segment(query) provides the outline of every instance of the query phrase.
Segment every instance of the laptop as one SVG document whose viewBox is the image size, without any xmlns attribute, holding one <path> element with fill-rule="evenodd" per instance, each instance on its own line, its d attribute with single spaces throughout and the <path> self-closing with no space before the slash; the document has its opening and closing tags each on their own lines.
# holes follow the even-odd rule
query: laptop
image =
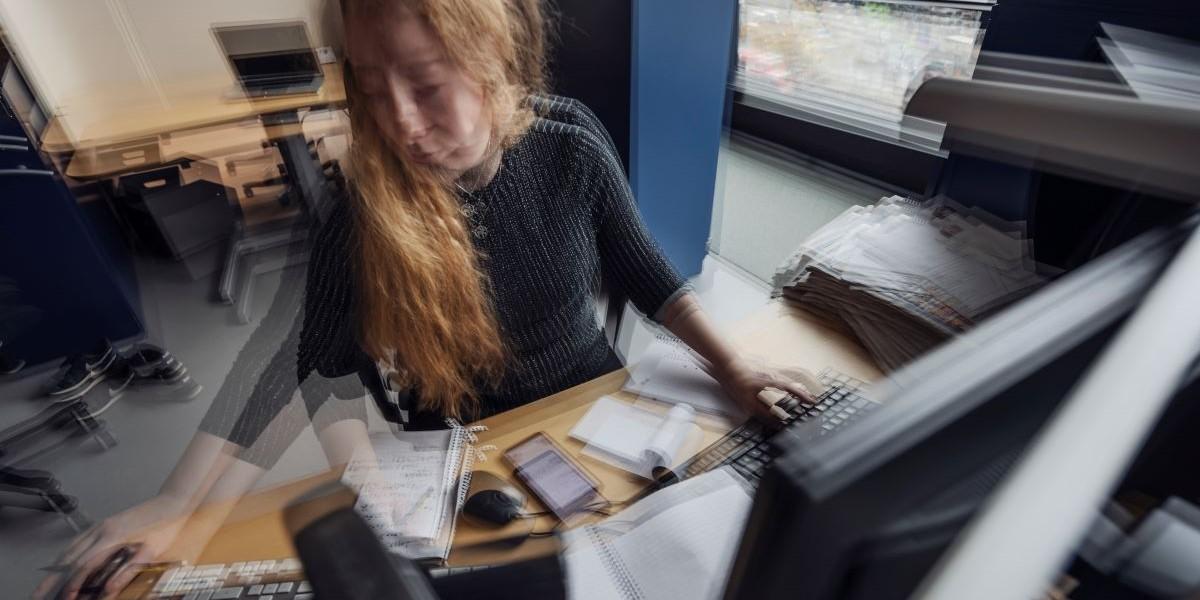
<svg viewBox="0 0 1200 600">
<path fill-rule="evenodd" d="M 323 74 L 303 21 L 225 26 L 214 27 L 213 32 L 222 51 L 229 61 L 239 85 L 236 94 L 254 98 L 287 95 L 316 93 L 323 83 Z"/>
</svg>

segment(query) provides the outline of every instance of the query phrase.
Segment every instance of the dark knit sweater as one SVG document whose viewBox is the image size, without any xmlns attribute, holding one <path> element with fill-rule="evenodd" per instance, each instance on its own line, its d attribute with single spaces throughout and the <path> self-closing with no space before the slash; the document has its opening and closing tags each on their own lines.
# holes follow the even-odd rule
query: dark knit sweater
<svg viewBox="0 0 1200 600">
<path fill-rule="evenodd" d="M 492 287 L 499 324 L 512 356 L 498 393 L 490 394 L 482 405 L 487 414 L 507 409 L 576 385 L 603 363 L 609 350 L 596 318 L 593 298 L 604 273 L 642 312 L 653 316 L 685 283 L 664 257 L 641 222 L 619 163 L 601 139 L 580 127 L 539 119 L 517 145 L 505 152 L 498 173 L 486 187 L 471 194 L 460 194 L 463 211 Z M 351 203 L 340 202 L 315 241 L 310 266 L 305 316 L 298 356 L 298 379 L 302 382 L 312 369 L 329 378 L 353 372 L 367 359 L 354 337 L 354 250 Z"/>
<path fill-rule="evenodd" d="M 657 319 L 662 308 L 685 290 L 684 281 L 665 258 L 640 219 L 620 164 L 602 127 L 583 105 L 567 99 L 554 99 L 540 108 L 555 119 L 538 119 L 520 141 L 504 153 L 499 171 L 485 187 L 470 194 L 460 193 L 462 208 L 491 287 L 500 328 L 511 355 L 500 388 L 481 397 L 481 418 L 541 398 L 599 375 L 612 354 L 596 318 L 594 296 L 602 277 L 641 312 Z M 279 354 L 295 347 L 293 379 L 275 371 L 288 361 L 276 355 L 258 387 L 268 379 L 292 380 L 289 395 L 315 371 L 328 379 L 351 375 L 370 362 L 356 339 L 355 248 L 352 198 L 337 199 L 311 246 L 301 328 L 292 326 Z M 202 428 L 248 447 L 277 412 L 251 400 L 238 418 L 208 416 L 205 423 L 220 421 L 233 430 L 225 433 L 212 426 Z"/>
</svg>

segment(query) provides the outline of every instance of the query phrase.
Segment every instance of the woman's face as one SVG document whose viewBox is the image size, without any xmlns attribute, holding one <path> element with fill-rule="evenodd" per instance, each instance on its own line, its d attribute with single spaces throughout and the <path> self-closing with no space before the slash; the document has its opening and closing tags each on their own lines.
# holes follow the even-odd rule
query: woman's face
<svg viewBox="0 0 1200 600">
<path fill-rule="evenodd" d="M 458 173 L 477 165 L 483 160 L 490 136 L 491 122 L 480 86 L 469 79 L 448 57 L 439 38 L 428 23 L 404 8 L 393 8 L 374 14 L 350 14 L 345 24 L 347 54 L 357 86 L 365 97 L 365 104 L 390 148 L 404 159 Z"/>
</svg>

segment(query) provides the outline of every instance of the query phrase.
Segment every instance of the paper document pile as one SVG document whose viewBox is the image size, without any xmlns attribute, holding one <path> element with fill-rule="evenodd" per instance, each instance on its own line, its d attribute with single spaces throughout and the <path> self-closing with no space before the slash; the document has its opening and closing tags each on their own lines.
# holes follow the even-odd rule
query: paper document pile
<svg viewBox="0 0 1200 600">
<path fill-rule="evenodd" d="M 942 198 L 920 203 L 894 195 L 871 206 L 853 206 L 813 234 L 778 268 L 774 280 L 775 295 L 804 308 L 807 312 L 858 338 L 882 368 L 890 370 L 901 366 L 946 339 L 970 327 L 982 317 L 1033 291 L 1046 280 L 1035 272 L 1032 256 L 1032 243 L 1025 238 L 1022 223 L 1003 222 L 982 211 L 964 208 Z"/>
</svg>

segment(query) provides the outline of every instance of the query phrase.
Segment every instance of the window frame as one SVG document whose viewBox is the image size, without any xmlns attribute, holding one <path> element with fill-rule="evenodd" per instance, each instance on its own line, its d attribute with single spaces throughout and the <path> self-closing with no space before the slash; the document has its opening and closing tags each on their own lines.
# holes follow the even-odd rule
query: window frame
<svg viewBox="0 0 1200 600">
<path fill-rule="evenodd" d="M 925 150 L 893 140 L 883 139 L 841 124 L 825 123 L 817 116 L 799 109 L 736 87 L 738 50 L 742 0 L 738 0 L 734 34 L 731 44 L 732 55 L 729 82 L 729 111 L 727 123 L 731 130 L 779 145 L 821 161 L 840 167 L 868 181 L 876 181 L 900 187 L 917 195 L 929 195 L 935 187 L 946 160 L 945 152 Z M 981 35 L 986 36 L 995 0 L 872 0 L 883 3 L 924 4 L 981 10 Z"/>
</svg>

